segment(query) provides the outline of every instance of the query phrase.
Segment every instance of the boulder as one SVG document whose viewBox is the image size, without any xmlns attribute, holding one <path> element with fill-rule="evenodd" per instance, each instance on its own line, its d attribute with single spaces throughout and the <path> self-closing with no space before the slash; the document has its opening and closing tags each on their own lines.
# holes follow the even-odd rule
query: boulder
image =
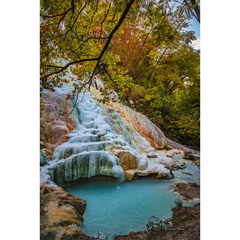
<svg viewBox="0 0 240 240">
<path fill-rule="evenodd" d="M 144 158 L 140 155 L 139 155 L 134 152 L 130 150 L 112 150 L 113 154 L 120 159 L 121 166 L 125 172 L 127 170 L 132 170 L 136 169 L 143 170 L 147 168 L 148 164 L 148 163 L 145 158 Z"/>
<path fill-rule="evenodd" d="M 118 151 L 116 155 L 120 160 L 121 165 L 123 169 L 124 170 L 137 169 L 138 167 L 137 160 L 135 155 L 129 151 Z"/>
</svg>

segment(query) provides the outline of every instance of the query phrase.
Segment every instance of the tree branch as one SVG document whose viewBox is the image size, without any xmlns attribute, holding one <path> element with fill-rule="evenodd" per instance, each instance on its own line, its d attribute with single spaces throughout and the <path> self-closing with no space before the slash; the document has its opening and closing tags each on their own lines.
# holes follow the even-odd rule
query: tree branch
<svg viewBox="0 0 240 240">
<path fill-rule="evenodd" d="M 101 65 L 103 66 L 103 70 L 105 71 L 109 78 L 113 83 L 117 85 L 117 83 L 113 80 L 108 72 L 105 67 L 105 64 Z"/>
<path fill-rule="evenodd" d="M 67 64 L 63 67 L 61 67 L 61 69 L 59 71 L 53 72 L 47 75 L 42 77 L 43 78 L 39 78 L 42 80 L 47 78 L 52 75 L 57 74 L 65 70 L 70 66 L 77 63 L 88 61 L 96 61 L 99 59 L 97 58 L 93 58 L 91 59 L 85 59 L 72 62 L 71 62 Z M 54 67 L 58 67 L 59 69 L 59 66 L 51 66 Z"/>
<path fill-rule="evenodd" d="M 65 14 L 73 9 L 71 6 L 71 8 L 64 12 L 65 13 L 54 15 L 55 16 L 46 15 L 42 15 L 40 14 L 41 17 L 46 18 L 53 18 L 58 16 L 67 15 Z"/>
<path fill-rule="evenodd" d="M 98 67 L 102 57 L 107 49 L 107 48 L 109 45 L 113 36 L 118 29 L 121 25 L 123 21 L 128 13 L 131 7 L 131 6 L 135 0 L 130 0 L 125 9 L 123 13 L 118 22 L 110 34 L 109 34 L 107 42 L 105 44 L 103 49 L 98 58 L 98 60 L 93 72 L 89 81 L 89 88 L 90 90 L 90 86 L 92 82 L 92 79 L 94 75 L 97 68 Z"/>
</svg>

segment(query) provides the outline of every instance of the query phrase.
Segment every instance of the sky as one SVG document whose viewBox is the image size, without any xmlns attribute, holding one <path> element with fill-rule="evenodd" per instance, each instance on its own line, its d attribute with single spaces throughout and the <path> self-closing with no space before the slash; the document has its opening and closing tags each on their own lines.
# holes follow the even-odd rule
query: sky
<svg viewBox="0 0 240 240">
<path fill-rule="evenodd" d="M 195 34 L 197 38 L 200 38 L 200 25 L 197 20 L 193 17 L 190 21 L 190 25 L 192 25 L 188 28 L 190 29 L 188 30 L 195 31 Z"/>
<path fill-rule="evenodd" d="M 195 35 L 197 39 L 198 40 L 196 40 L 192 42 L 192 46 L 196 49 L 200 49 L 200 25 L 197 20 L 193 17 L 190 21 L 190 28 L 189 26 L 188 30 L 193 31 L 195 31 Z"/>
<path fill-rule="evenodd" d="M 195 35 L 197 39 L 194 41 L 193 41 L 191 45 L 197 50 L 200 49 L 200 23 L 196 20 L 194 16 L 192 16 L 191 20 L 189 20 L 190 25 L 189 28 L 186 29 L 190 31 L 195 31 Z M 174 2 L 170 2 L 170 7 L 172 7 L 176 6 L 176 3 Z M 200 8 L 201 10 L 201 5 Z"/>
</svg>

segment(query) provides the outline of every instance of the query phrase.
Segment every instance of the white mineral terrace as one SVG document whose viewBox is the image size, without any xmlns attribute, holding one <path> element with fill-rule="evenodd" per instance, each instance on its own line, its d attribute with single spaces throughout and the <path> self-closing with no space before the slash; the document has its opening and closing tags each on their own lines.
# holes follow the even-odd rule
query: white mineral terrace
<svg viewBox="0 0 240 240">
<path fill-rule="evenodd" d="M 41 167 L 41 178 L 49 184 L 56 184 L 60 186 L 64 186 L 64 182 L 68 182 L 76 180 L 80 178 L 89 177 L 100 175 L 112 176 L 118 178 L 120 182 L 124 182 L 124 172 L 119 160 L 112 152 L 117 153 L 124 151 L 132 154 L 136 158 L 137 166 L 136 172 L 146 172 L 146 169 L 149 170 L 146 154 L 154 150 L 149 143 L 134 130 L 130 125 L 126 125 L 119 115 L 115 110 L 110 114 L 113 121 L 110 125 L 107 110 L 93 100 L 89 93 L 84 96 L 80 95 L 79 97 L 79 101 L 72 114 L 77 125 L 77 130 L 72 131 L 70 134 L 69 141 L 57 147 L 53 154 L 52 161 L 50 161 L 48 165 Z M 163 173 L 170 176 L 170 172 L 158 161 L 158 166 L 154 165 L 150 165 L 160 174 Z M 59 94 L 66 93 L 68 89 L 55 89 Z M 121 134 L 117 134 L 112 129 L 113 126 L 118 129 Z M 46 176 L 46 174 L 51 176 L 50 178 Z"/>
</svg>

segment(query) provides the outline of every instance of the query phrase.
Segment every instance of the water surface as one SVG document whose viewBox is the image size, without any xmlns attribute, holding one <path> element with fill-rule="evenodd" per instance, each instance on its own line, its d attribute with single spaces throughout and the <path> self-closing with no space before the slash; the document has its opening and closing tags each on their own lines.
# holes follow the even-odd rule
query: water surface
<svg viewBox="0 0 240 240">
<path fill-rule="evenodd" d="M 185 180 L 185 181 L 193 183 L 194 182 L 198 184 L 200 184 L 200 171 L 196 164 L 189 160 L 185 160 L 181 158 L 183 158 L 183 155 L 177 155 L 179 156 L 174 156 L 172 157 L 173 161 L 178 161 L 178 164 L 185 162 L 185 165 L 188 167 L 184 169 L 178 169 L 180 170 L 173 171 L 174 176 L 176 180 Z M 188 175 L 183 173 L 183 172 L 192 174 L 193 175 Z"/>
<path fill-rule="evenodd" d="M 81 226 L 83 233 L 89 236 L 99 237 L 103 239 L 113 239 L 115 234 L 118 235 L 124 235 L 128 234 L 132 231 L 138 231 L 147 230 L 146 226 L 151 216 L 155 215 L 157 217 L 162 220 L 171 217 L 172 213 L 171 209 L 175 206 L 175 201 L 179 199 L 179 195 L 173 192 L 174 184 L 180 180 L 184 180 L 190 182 L 195 182 L 199 184 L 200 180 L 200 172 L 197 166 L 190 161 L 181 160 L 183 156 L 174 156 L 172 160 L 180 162 L 184 161 L 187 166 L 188 167 L 182 170 L 173 171 L 175 179 L 167 180 L 162 179 L 146 180 L 142 180 L 129 182 L 119 183 L 107 181 L 96 180 L 84 181 L 73 186 L 64 189 L 66 191 L 87 201 L 87 207 L 83 216 L 84 218 L 84 222 Z M 196 201 L 194 202 L 183 202 L 183 206 L 192 206 Z M 182 172 L 190 172 L 192 175 L 183 174 Z"/>
<path fill-rule="evenodd" d="M 70 193 L 86 200 L 87 202 L 87 207 L 83 216 L 84 218 L 84 224 L 82 228 L 84 234 L 97 237 L 98 231 L 103 237 L 107 236 L 109 239 L 113 239 L 114 234 L 119 235 L 129 234 L 132 231 L 138 231 L 145 230 L 150 217 L 154 215 L 160 219 L 168 218 L 172 216 L 171 208 L 175 206 L 174 201 L 179 198 L 177 194 L 171 191 L 174 187 L 175 180 L 141 180 L 139 181 L 128 182 L 119 184 L 119 183 L 104 181 L 87 181 L 77 185 L 66 188 L 65 190 Z"/>
</svg>

